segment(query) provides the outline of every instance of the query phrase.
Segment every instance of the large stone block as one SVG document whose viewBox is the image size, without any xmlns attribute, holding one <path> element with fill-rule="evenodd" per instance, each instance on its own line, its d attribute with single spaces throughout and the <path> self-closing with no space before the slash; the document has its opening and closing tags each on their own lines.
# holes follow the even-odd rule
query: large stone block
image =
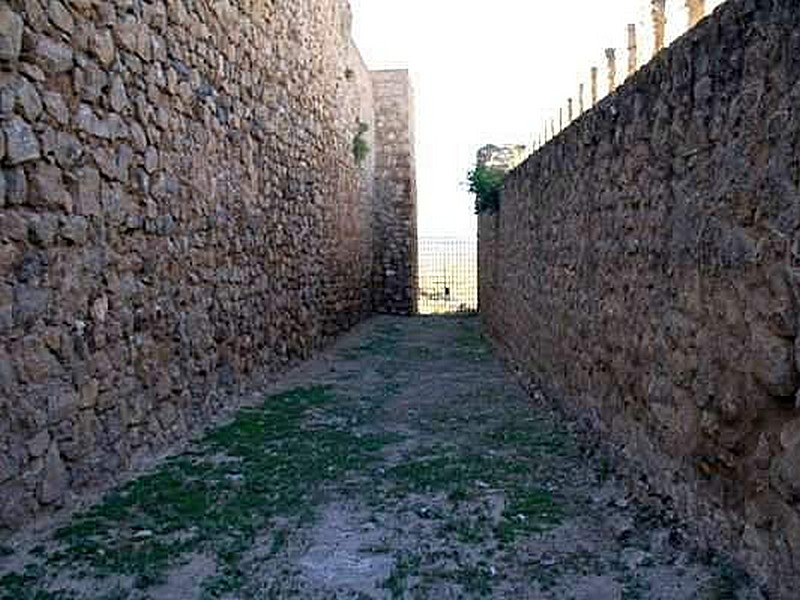
<svg viewBox="0 0 800 600">
<path fill-rule="evenodd" d="M 5 3 L 0 9 L 0 60 L 7 61 L 15 61 L 18 59 L 21 49 L 22 36 L 24 25 L 22 18 Z"/>
<path fill-rule="evenodd" d="M 13 165 L 39 158 L 40 154 L 40 146 L 39 141 L 33 129 L 29 123 L 19 117 L 15 117 L 3 125 L 6 143 L 6 153 L 8 161 Z"/>
</svg>

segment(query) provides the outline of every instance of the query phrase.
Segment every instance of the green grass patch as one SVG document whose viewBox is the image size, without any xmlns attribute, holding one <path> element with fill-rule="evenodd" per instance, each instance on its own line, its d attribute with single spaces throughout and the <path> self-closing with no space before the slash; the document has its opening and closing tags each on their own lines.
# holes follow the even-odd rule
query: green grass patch
<svg viewBox="0 0 800 600">
<path fill-rule="evenodd" d="M 398 557 L 388 578 L 383 582 L 382 587 L 388 591 L 392 598 L 405 598 L 405 592 L 408 586 L 408 579 L 418 574 L 422 561 L 422 557 L 417 554 L 407 554 Z"/>
<path fill-rule="evenodd" d="M 519 536 L 546 530 L 560 523 L 567 512 L 563 504 L 557 501 L 551 493 L 540 489 L 529 477 L 532 469 L 524 460 L 513 460 L 501 455 L 485 455 L 446 453 L 441 455 L 409 460 L 388 470 L 387 476 L 392 485 L 389 492 L 397 495 L 445 493 L 450 502 L 455 505 L 473 500 L 482 495 L 487 487 L 503 492 L 507 498 L 507 504 L 500 521 L 492 532 L 491 527 L 485 528 L 482 523 L 454 522 L 445 524 L 441 532 L 454 535 L 459 541 L 466 543 L 477 543 L 485 540 L 484 536 L 493 533 L 501 543 L 511 543 Z"/>
<path fill-rule="evenodd" d="M 537 422 L 535 418 L 529 417 L 513 422 L 507 422 L 483 434 L 483 439 L 490 448 L 511 450 L 521 455 L 571 458 L 578 456 L 578 447 L 576 441 L 567 432 L 560 429 L 554 424 L 542 424 Z"/>
<path fill-rule="evenodd" d="M 526 490 L 517 490 L 512 493 L 496 531 L 497 538 L 504 543 L 512 543 L 517 537 L 544 531 L 557 525 L 563 520 L 564 510 L 555 500 L 552 494 L 542 490 L 528 489 Z"/>
<path fill-rule="evenodd" d="M 704 600 L 736 600 L 739 591 L 746 582 L 746 576 L 729 564 L 723 563 L 718 565 L 716 576 L 704 588 L 701 598 Z"/>
<path fill-rule="evenodd" d="M 393 324 L 384 324 L 376 327 L 374 331 L 357 347 L 347 350 L 343 353 L 343 357 L 347 360 L 357 360 L 369 357 L 378 357 L 388 359 L 396 357 L 399 341 L 402 334 L 402 329 L 399 325 Z"/>
<path fill-rule="evenodd" d="M 28 566 L 24 573 L 10 573 L 0 577 L 0 600 L 75 600 L 73 595 L 62 592 L 51 592 L 43 589 L 40 583 L 42 574 L 40 568 L 33 566 Z"/>
<path fill-rule="evenodd" d="M 489 359 L 492 355 L 492 351 L 488 342 L 482 333 L 479 321 L 476 319 L 465 320 L 456 337 L 454 347 L 454 358 L 474 362 L 480 362 Z"/>
<path fill-rule="evenodd" d="M 261 407 L 240 411 L 232 422 L 207 434 L 191 452 L 166 462 L 160 469 L 117 490 L 98 505 L 55 533 L 61 548 L 48 559 L 55 565 L 81 566 L 91 576 L 118 574 L 135 576 L 139 586 L 146 587 L 160 581 L 169 569 L 198 551 L 216 555 L 222 574 L 205 584 L 206 597 L 215 597 L 239 588 L 244 582 L 238 566 L 244 554 L 254 546 L 257 535 L 268 530 L 273 517 L 293 517 L 300 520 L 313 519 L 325 483 L 343 480 L 349 473 L 361 470 L 374 461 L 387 440 L 379 436 L 354 434 L 335 414 L 343 408 L 328 387 L 314 387 L 294 390 L 268 399 Z"/>
</svg>

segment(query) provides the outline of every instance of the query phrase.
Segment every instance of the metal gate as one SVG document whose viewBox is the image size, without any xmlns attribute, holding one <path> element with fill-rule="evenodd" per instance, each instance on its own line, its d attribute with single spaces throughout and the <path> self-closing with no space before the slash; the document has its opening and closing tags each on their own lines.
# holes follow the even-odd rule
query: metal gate
<svg viewBox="0 0 800 600">
<path fill-rule="evenodd" d="M 477 241 L 472 239 L 436 238 L 419 238 L 419 255 L 418 310 L 420 314 L 437 314 L 474 313 L 478 309 L 477 286 Z"/>
</svg>

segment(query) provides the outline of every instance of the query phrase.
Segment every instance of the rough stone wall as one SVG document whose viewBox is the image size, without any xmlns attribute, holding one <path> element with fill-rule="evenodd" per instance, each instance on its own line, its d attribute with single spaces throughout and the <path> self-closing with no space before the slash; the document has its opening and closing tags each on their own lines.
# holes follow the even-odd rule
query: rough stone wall
<svg viewBox="0 0 800 600">
<path fill-rule="evenodd" d="M 800 110 L 800 13 L 796 0 L 731 0 L 508 176 L 498 214 L 480 218 L 480 307 L 492 336 L 524 375 L 546 384 L 622 454 L 652 493 L 668 498 L 704 540 L 733 551 L 778 598 L 796 598 L 800 584 L 800 418 L 798 362 L 800 355 Z"/>
<path fill-rule="evenodd" d="M 0 530 L 18 527 L 35 515 L 69 503 L 76 493 L 108 482 L 204 425 L 248 383 L 282 370 L 372 311 L 374 156 L 357 166 L 352 150 L 359 120 L 374 128 L 371 79 L 350 39 L 350 10 L 343 0 L 244 1 L 145 0 L 108 2 L 93 0 L 12 0 L 0 4 Z"/>
<path fill-rule="evenodd" d="M 374 304 L 376 311 L 393 314 L 412 314 L 416 312 L 418 280 L 417 265 L 417 220 L 414 146 L 413 95 L 407 71 L 372 71 L 375 104 L 376 136 L 374 221 L 375 247 L 373 289 L 375 293 Z"/>
</svg>

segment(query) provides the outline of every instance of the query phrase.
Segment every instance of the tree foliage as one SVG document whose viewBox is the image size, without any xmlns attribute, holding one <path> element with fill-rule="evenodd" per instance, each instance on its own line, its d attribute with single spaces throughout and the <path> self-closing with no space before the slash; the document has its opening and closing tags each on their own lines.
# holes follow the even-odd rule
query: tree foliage
<svg viewBox="0 0 800 600">
<path fill-rule="evenodd" d="M 500 193 L 505 176 L 505 172 L 499 169 L 485 166 L 486 165 L 477 165 L 468 175 L 468 180 L 470 185 L 469 191 L 475 195 L 475 214 L 494 213 L 499 209 L 500 197 Z"/>
</svg>

